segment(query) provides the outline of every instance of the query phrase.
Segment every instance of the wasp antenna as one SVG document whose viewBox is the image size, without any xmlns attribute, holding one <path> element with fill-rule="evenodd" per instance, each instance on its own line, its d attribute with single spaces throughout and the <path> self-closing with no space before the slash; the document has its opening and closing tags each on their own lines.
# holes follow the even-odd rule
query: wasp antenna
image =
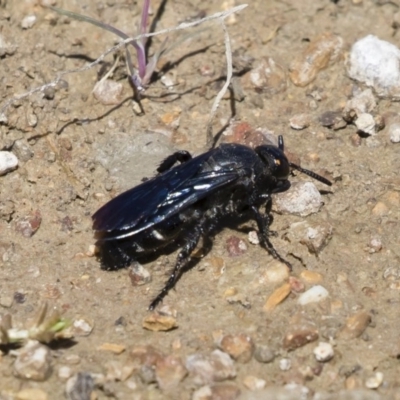
<svg viewBox="0 0 400 400">
<path fill-rule="evenodd" d="M 290 167 L 291 167 L 299 171 L 300 172 L 305 174 L 329 186 L 333 185 L 332 184 L 329 180 L 319 175 L 314 172 L 303 168 L 295 164 L 291 163 L 290 162 Z"/>
<path fill-rule="evenodd" d="M 283 137 L 284 136 L 280 135 L 278 137 L 278 148 L 282 151 L 284 151 L 284 142 Z"/>
</svg>

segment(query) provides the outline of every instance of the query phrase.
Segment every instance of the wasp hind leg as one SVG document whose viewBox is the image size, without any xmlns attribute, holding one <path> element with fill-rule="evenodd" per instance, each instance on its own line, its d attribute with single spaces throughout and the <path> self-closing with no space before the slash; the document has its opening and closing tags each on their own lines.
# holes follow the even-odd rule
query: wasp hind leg
<svg viewBox="0 0 400 400">
<path fill-rule="evenodd" d="M 178 151 L 167 157 L 163 160 L 157 169 L 157 173 L 162 173 L 172 168 L 176 162 L 180 162 L 182 164 L 192 159 L 192 155 L 187 151 L 183 150 L 179 151 Z"/>
</svg>

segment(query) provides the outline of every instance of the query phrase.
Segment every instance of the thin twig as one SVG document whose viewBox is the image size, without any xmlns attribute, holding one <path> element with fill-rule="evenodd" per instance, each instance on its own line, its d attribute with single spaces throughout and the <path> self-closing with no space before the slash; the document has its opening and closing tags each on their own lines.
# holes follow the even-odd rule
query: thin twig
<svg viewBox="0 0 400 400">
<path fill-rule="evenodd" d="M 171 28 L 167 28 L 156 32 L 143 34 L 137 36 L 132 38 L 128 38 L 123 40 L 116 45 L 108 49 L 93 62 L 79 68 L 67 70 L 59 73 L 53 81 L 30 90 L 30 91 L 14 96 L 5 102 L 0 109 L 0 122 L 6 122 L 7 118 L 4 113 L 7 108 L 15 101 L 20 100 L 33 94 L 44 90 L 51 87 L 55 87 L 61 80 L 65 76 L 74 73 L 87 71 L 103 61 L 107 55 L 116 51 L 127 44 L 141 39 L 166 34 L 200 25 L 200 24 L 217 19 L 224 19 L 232 14 L 240 11 L 247 7 L 246 3 L 241 5 L 237 6 L 223 12 L 216 13 L 210 16 L 194 21 L 187 23 L 182 23 L 175 27 Z"/>
<path fill-rule="evenodd" d="M 207 147 L 210 148 L 212 147 L 213 143 L 212 124 L 214 119 L 221 100 L 225 94 L 229 86 L 232 76 L 233 71 L 232 64 L 232 55 L 229 34 L 223 19 L 220 20 L 224 32 L 225 42 L 225 50 L 227 66 L 227 73 L 226 80 L 223 86 L 217 95 L 213 103 L 210 113 L 209 119 L 207 125 Z"/>
</svg>

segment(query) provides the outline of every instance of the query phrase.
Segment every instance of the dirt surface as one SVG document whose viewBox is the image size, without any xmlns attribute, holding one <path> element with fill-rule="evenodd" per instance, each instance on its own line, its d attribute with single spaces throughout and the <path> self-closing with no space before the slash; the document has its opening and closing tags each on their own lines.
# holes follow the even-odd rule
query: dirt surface
<svg viewBox="0 0 400 400">
<path fill-rule="evenodd" d="M 165 281 L 177 254 L 162 254 L 144 266 L 151 275 L 151 283 L 133 286 L 128 270 L 102 271 L 97 258 L 90 255 L 93 238 L 91 215 L 108 200 L 153 174 L 160 160 L 177 148 L 199 153 L 205 148 L 208 115 L 226 74 L 224 35 L 218 22 L 170 35 L 168 44 L 179 43 L 160 60 L 158 73 L 141 102 L 144 113 L 133 102 L 122 54 L 112 77 L 123 88 L 113 105 L 105 105 L 91 94 L 96 83 L 113 66 L 113 55 L 89 71 L 65 75 L 57 87 L 14 102 L 4 112 L 8 119 L 0 125 L 0 150 L 12 151 L 19 160 L 18 168 L 0 177 L 0 315 L 10 314 L 18 327 L 33 318 L 44 300 L 71 321 L 84 321 L 84 329 L 74 328 L 74 340 L 50 345 L 49 371 L 39 382 L 16 374 L 14 349 L 3 345 L 0 360 L 0 398 L 64 399 L 67 380 L 83 371 L 95 383 L 91 398 L 79 388 L 79 399 L 238 398 L 326 398 L 346 389 L 350 399 L 400 399 L 400 299 L 399 240 L 400 168 L 399 144 L 391 143 L 386 127 L 374 136 L 359 135 L 353 123 L 336 130 L 322 125 L 324 112 L 341 112 L 360 84 L 349 79 L 345 66 L 346 55 L 355 41 L 371 33 L 396 45 L 398 38 L 395 21 L 399 5 L 396 1 L 251 1 L 245 10 L 227 20 L 234 59 L 234 91 L 223 98 L 213 128 L 214 134 L 230 122 L 233 133 L 258 128 L 284 136 L 286 148 L 300 158 L 303 166 L 324 175 L 335 182 L 330 190 L 317 183 L 323 194 L 323 206 L 318 213 L 305 217 L 275 214 L 272 229 L 280 234 L 272 240 L 277 250 L 294 265 L 293 273 L 276 280 L 266 272 L 277 264 L 260 246 L 250 244 L 246 232 L 225 229 L 216 236 L 212 250 L 190 272 L 186 272 L 159 308 L 179 327 L 164 333 L 143 329 L 143 321 L 151 315 L 146 308 Z M 117 42 L 115 35 L 88 24 L 57 15 L 34 1 L 0 0 L 0 33 L 5 42 L 0 60 L 1 102 L 53 80 L 59 72 L 84 66 Z M 123 0 L 93 1 L 59 1 L 49 3 L 105 21 L 133 36 L 142 2 Z M 340 36 L 344 41 L 338 56 L 305 87 L 295 86 L 289 75 L 290 65 L 323 34 Z M 157 31 L 238 5 L 234 2 L 190 1 L 166 1 L 156 27 Z M 199 379 L 199 372 L 190 370 L 190 355 L 209 357 L 217 347 L 232 355 L 235 372 L 225 377 Z M 304 221 L 311 226 L 333 228 L 323 248 L 312 254 L 294 232 L 296 224 Z M 271 57 L 281 68 L 276 81 L 256 89 L 248 73 Z M 297 303 L 300 293 L 318 284 L 330 293 L 326 299 L 303 307 Z M 379 98 L 373 114 L 385 120 L 398 113 L 399 104 Z M 317 361 L 313 352 L 319 341 L 332 344 L 334 358 L 324 363 Z M 276 290 L 289 284 L 290 295 L 268 311 L 264 304 Z M 290 128 L 289 120 L 305 113 L 310 125 L 301 131 Z M 233 355 L 246 340 L 251 342 L 249 358 Z M 235 257 L 229 247 L 239 237 L 247 246 Z M 162 37 L 151 42 L 150 54 L 160 48 Z M 273 356 L 261 363 L 260 349 L 267 349 Z M 292 182 L 310 180 L 297 173 Z M 214 372 L 226 368 L 221 364 L 213 363 Z M 33 27 L 24 17 L 36 15 Z M 153 18 L 161 2 L 152 3 Z M 226 342 L 236 337 L 233 351 Z M 195 31 L 184 42 L 178 40 Z M 289 384 L 292 391 L 281 389 Z"/>
</svg>

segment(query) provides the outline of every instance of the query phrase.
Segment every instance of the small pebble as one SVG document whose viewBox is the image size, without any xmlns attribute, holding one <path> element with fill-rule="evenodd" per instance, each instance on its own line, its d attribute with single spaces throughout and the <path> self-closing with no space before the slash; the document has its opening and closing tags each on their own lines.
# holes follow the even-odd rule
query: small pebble
<svg viewBox="0 0 400 400">
<path fill-rule="evenodd" d="M 291 190 L 283 193 L 279 193 L 275 195 L 275 201 L 274 206 L 277 212 L 302 216 L 307 216 L 314 213 L 317 213 L 323 204 L 322 197 L 314 183 L 310 182 L 297 182 L 292 184 Z"/>
<path fill-rule="evenodd" d="M 276 353 L 267 345 L 256 345 L 255 351 L 254 354 L 254 358 L 259 362 L 264 363 L 268 363 L 272 362 L 275 358 L 276 357 Z"/>
<path fill-rule="evenodd" d="M 27 388 L 19 391 L 15 396 L 15 400 L 48 400 L 49 398 L 47 393 L 42 390 L 38 388 Z"/>
<path fill-rule="evenodd" d="M 254 376 L 249 375 L 245 377 L 243 381 L 244 386 L 248 388 L 249 390 L 254 391 L 260 390 L 265 388 L 267 383 L 264 379 L 261 379 Z"/>
<path fill-rule="evenodd" d="M 15 230 L 23 236 L 27 238 L 32 237 L 40 227 L 42 220 L 41 212 L 38 210 L 30 213 L 29 214 L 17 219 L 15 225 Z"/>
<path fill-rule="evenodd" d="M 369 35 L 354 43 L 349 55 L 347 65 L 347 71 L 350 78 L 365 83 L 366 85 L 374 88 L 379 97 L 388 97 L 395 100 L 400 100 L 400 70 L 398 66 L 400 61 L 400 51 L 394 44 L 379 39 L 375 36 Z"/>
<path fill-rule="evenodd" d="M 319 283 L 323 280 L 323 276 L 320 273 L 312 271 L 307 270 L 303 270 L 300 274 L 300 278 L 309 284 L 314 284 Z"/>
<path fill-rule="evenodd" d="M 366 380 L 365 385 L 368 389 L 378 389 L 381 385 L 383 383 L 383 379 L 384 377 L 383 373 L 378 371 L 374 375 L 370 377 Z"/>
<path fill-rule="evenodd" d="M 269 95 L 273 95 L 286 90 L 287 85 L 286 78 L 286 74 L 284 69 L 271 58 L 270 57 L 265 60 L 262 60 L 261 63 L 252 70 L 251 70 L 249 75 L 251 83 L 257 92 L 262 93 Z"/>
<path fill-rule="evenodd" d="M 152 277 L 148 269 L 147 269 L 137 262 L 135 262 L 129 267 L 128 271 L 128 275 L 131 281 L 133 287 L 134 286 L 140 286 L 148 283 L 151 282 Z"/>
<path fill-rule="evenodd" d="M 214 350 L 209 357 L 201 354 L 194 354 L 187 357 L 186 362 L 186 367 L 193 376 L 196 384 L 208 384 L 221 381 L 228 379 L 232 379 L 236 377 L 236 370 L 232 358 L 227 354 L 219 350 Z"/>
<path fill-rule="evenodd" d="M 334 352 L 333 348 L 331 344 L 326 342 L 320 342 L 317 347 L 314 348 L 313 352 L 315 357 L 317 361 L 321 362 L 325 362 L 329 361 L 333 358 L 334 354 Z"/>
<path fill-rule="evenodd" d="M 20 378 L 37 381 L 43 381 L 47 379 L 51 372 L 51 353 L 49 348 L 34 340 L 30 340 L 19 350 L 13 367 L 14 375 Z"/>
<path fill-rule="evenodd" d="M 290 328 L 291 330 L 285 336 L 283 340 L 283 347 L 288 350 L 293 350 L 303 346 L 314 341 L 318 339 L 319 335 L 318 330 L 313 327 L 303 326 L 298 328 L 295 326 Z"/>
<path fill-rule="evenodd" d="M 155 371 L 156 380 L 161 390 L 170 390 L 174 388 L 178 387 L 179 383 L 185 378 L 188 373 L 187 369 L 183 364 L 180 358 L 172 355 L 169 355 L 165 357 L 158 360 L 156 364 Z"/>
<path fill-rule="evenodd" d="M 130 378 L 133 373 L 135 369 L 135 366 L 131 363 L 125 364 L 125 365 L 120 362 L 120 361 L 115 360 L 111 360 L 107 362 L 106 366 L 107 370 L 106 377 L 105 377 L 107 381 L 125 381 L 129 378 Z"/>
<path fill-rule="evenodd" d="M 81 318 L 74 321 L 72 326 L 73 328 L 73 335 L 76 336 L 89 336 L 92 331 L 94 327 L 94 326 L 93 322 L 88 322 L 90 321 Z"/>
<path fill-rule="evenodd" d="M 380 216 L 378 217 L 385 216 L 389 213 L 389 209 L 388 208 L 384 202 L 378 201 L 372 210 L 372 214 L 375 216 Z"/>
<path fill-rule="evenodd" d="M 275 309 L 275 307 L 279 304 L 284 301 L 291 292 L 291 287 L 289 283 L 285 283 L 274 291 L 267 300 L 263 308 L 265 312 L 266 311 L 269 312 Z"/>
<path fill-rule="evenodd" d="M 305 286 L 303 282 L 302 282 L 297 278 L 293 276 L 290 276 L 289 278 L 289 282 L 291 289 L 292 292 L 295 293 L 300 293 L 304 292 L 305 288 Z"/>
<path fill-rule="evenodd" d="M 81 372 L 68 379 L 66 384 L 65 393 L 68 400 L 90 400 L 95 384 L 94 380 L 91 374 L 85 372 Z"/>
<path fill-rule="evenodd" d="M 362 335 L 370 323 L 371 321 L 371 316 L 368 312 L 364 311 L 360 311 L 355 314 L 347 318 L 345 325 L 339 333 L 339 337 L 345 339 L 351 339 L 356 338 Z"/>
<path fill-rule="evenodd" d="M 298 297 L 297 302 L 299 305 L 303 306 L 307 305 L 311 303 L 319 302 L 325 299 L 329 296 L 329 293 L 323 286 L 319 285 L 315 285 L 302 294 Z"/>
<path fill-rule="evenodd" d="M 305 87 L 316 78 L 319 72 L 338 60 L 343 46 L 343 39 L 339 36 L 329 33 L 325 33 L 310 42 L 310 43 L 306 50 L 291 63 L 289 77 L 296 86 Z"/>
<path fill-rule="evenodd" d="M 284 358 L 279 360 L 279 366 L 280 370 L 284 371 L 288 371 L 291 367 L 292 364 L 290 359 Z"/>
<path fill-rule="evenodd" d="M 399 143 L 400 141 L 400 123 L 394 123 L 390 125 L 389 124 L 388 130 L 390 141 L 393 143 Z"/>
<path fill-rule="evenodd" d="M 127 346 L 118 344 L 112 343 L 104 343 L 98 347 L 98 350 L 105 351 L 109 351 L 115 354 L 119 354 L 123 353 L 126 349 L 126 347 Z"/>
<path fill-rule="evenodd" d="M 254 344 L 251 337 L 242 333 L 237 335 L 225 335 L 222 339 L 220 344 L 220 348 L 225 352 L 229 354 L 232 358 L 238 362 L 242 363 L 246 363 L 250 361 L 252 357 L 254 350 Z"/>
<path fill-rule="evenodd" d="M 290 127 L 293 129 L 297 130 L 301 130 L 306 128 L 310 126 L 311 122 L 311 116 L 308 114 L 303 114 L 305 113 L 301 114 L 297 114 L 290 118 Z"/>
<path fill-rule="evenodd" d="M 366 134 L 371 135 L 375 135 L 377 131 L 374 117 L 371 114 L 367 113 L 361 113 L 358 117 L 355 122 L 355 124 L 358 130 L 359 131 Z"/>
<path fill-rule="evenodd" d="M 322 126 L 333 129 L 334 130 L 338 130 L 343 128 L 347 126 L 347 124 L 345 120 L 344 120 L 342 116 L 342 112 L 338 111 L 327 111 L 320 115 L 319 118 L 319 122 L 320 122 Z"/>
<path fill-rule="evenodd" d="M 226 241 L 226 246 L 229 256 L 234 257 L 240 256 L 240 255 L 244 254 L 247 250 L 247 246 L 245 242 L 241 239 L 235 236 L 230 236 Z"/>
<path fill-rule="evenodd" d="M 122 99 L 123 85 L 119 82 L 107 79 L 97 82 L 93 90 L 93 94 L 96 99 L 101 103 L 105 105 L 116 105 L 120 103 Z"/>
<path fill-rule="evenodd" d="M 29 15 L 25 17 L 24 17 L 22 21 L 21 22 L 21 27 L 24 29 L 29 29 L 33 27 L 36 22 L 37 18 L 35 15 Z"/>
<path fill-rule="evenodd" d="M 0 151 L 0 176 L 5 174 L 17 168 L 18 164 L 18 160 L 16 156 L 12 153 L 7 151 Z"/>
<path fill-rule="evenodd" d="M 250 231 L 248 234 L 248 239 L 251 244 L 258 245 L 260 244 L 258 233 L 257 231 Z"/>
<path fill-rule="evenodd" d="M 152 331 L 168 331 L 174 329 L 178 327 L 177 321 L 175 317 L 170 315 L 165 315 L 158 312 L 153 312 L 146 316 L 143 321 L 142 326 L 146 329 Z"/>
<path fill-rule="evenodd" d="M 73 373 L 71 367 L 67 366 L 60 366 L 58 370 L 58 378 L 65 381 L 71 377 Z"/>
<path fill-rule="evenodd" d="M 232 383 L 218 383 L 211 386 L 211 400 L 233 400 L 237 399 L 240 395 L 241 393 L 240 388 L 236 385 Z"/>
<path fill-rule="evenodd" d="M 288 266 L 283 263 L 276 260 L 273 260 L 263 272 L 259 280 L 267 283 L 278 284 L 284 282 L 289 276 L 290 272 Z"/>
</svg>

